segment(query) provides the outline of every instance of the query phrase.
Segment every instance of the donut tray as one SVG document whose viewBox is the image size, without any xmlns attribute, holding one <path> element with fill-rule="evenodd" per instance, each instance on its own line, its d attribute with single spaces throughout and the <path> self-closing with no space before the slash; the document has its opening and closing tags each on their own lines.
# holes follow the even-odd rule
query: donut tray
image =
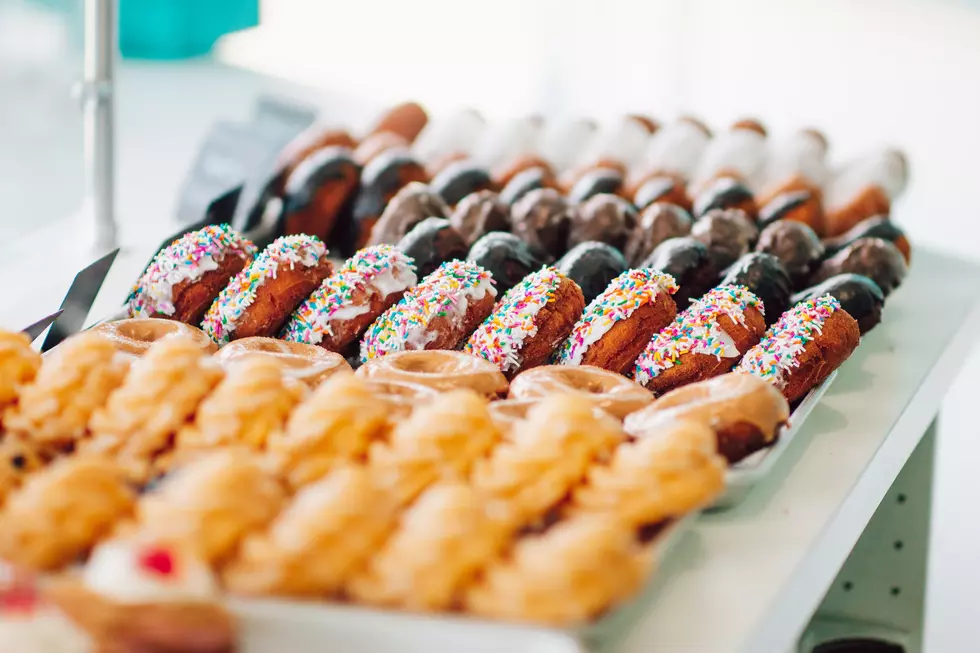
<svg viewBox="0 0 980 653">
<path fill-rule="evenodd" d="M 487 620 L 454 615 L 420 614 L 372 609 L 349 605 L 258 599 L 231 599 L 229 607 L 240 621 L 242 653 L 267 653 L 271 651 L 312 651 L 329 650 L 333 653 L 429 653 L 435 651 L 464 651 L 468 653 L 581 653 L 607 650 L 630 630 L 647 611 L 656 593 L 658 575 L 655 570 L 641 591 L 633 598 L 592 623 L 578 628 L 562 629 Z M 651 543 L 655 558 L 661 563 L 674 549 L 696 517 L 692 514 L 665 528 Z"/>
<path fill-rule="evenodd" d="M 738 505 L 759 482 L 766 478 L 788 449 L 790 444 L 814 408 L 820 401 L 838 374 L 835 370 L 825 381 L 810 391 L 800 402 L 791 413 L 788 427 L 784 428 L 779 437 L 773 445 L 757 452 L 739 462 L 728 470 L 726 477 L 726 492 L 715 501 L 709 510 L 725 510 Z"/>
</svg>

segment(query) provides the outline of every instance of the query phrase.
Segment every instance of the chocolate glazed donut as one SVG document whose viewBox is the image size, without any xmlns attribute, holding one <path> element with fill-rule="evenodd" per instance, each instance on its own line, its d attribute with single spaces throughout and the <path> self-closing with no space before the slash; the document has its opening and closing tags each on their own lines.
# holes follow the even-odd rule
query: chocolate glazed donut
<svg viewBox="0 0 980 653">
<path fill-rule="evenodd" d="M 467 253 L 467 246 L 463 238 L 451 225 L 448 219 L 432 217 L 424 220 L 413 227 L 397 244 L 397 248 L 415 260 L 417 270 L 416 275 L 421 278 L 433 272 L 444 262 L 454 259 L 463 259 Z"/>
<path fill-rule="evenodd" d="M 707 246 L 692 237 L 671 238 L 660 244 L 638 267 L 651 268 L 668 273 L 675 279 L 680 288 L 673 296 L 679 312 L 688 307 L 692 301 L 699 298 L 718 284 L 722 276 L 721 271 L 712 264 Z"/>
<path fill-rule="evenodd" d="M 334 228 L 341 230 L 344 222 L 350 220 L 351 208 L 359 186 L 360 168 L 353 158 L 349 149 L 342 147 L 327 147 L 313 153 L 297 166 L 285 183 L 282 222 L 284 235 L 303 234 L 314 235 L 328 242 Z"/>
<path fill-rule="evenodd" d="M 513 206 L 530 191 L 542 188 L 557 188 L 556 183 L 552 174 L 546 170 L 539 168 L 532 168 L 517 174 L 502 189 L 500 195 L 500 201 L 507 206 Z"/>
<path fill-rule="evenodd" d="M 579 244 L 567 252 L 556 264 L 556 269 L 580 285 L 587 305 L 605 289 L 612 280 L 624 272 L 629 266 L 620 251 L 605 243 L 590 241 Z"/>
<path fill-rule="evenodd" d="M 664 202 L 657 202 L 650 205 L 640 213 L 639 221 L 628 239 L 624 250 L 624 254 L 631 265 L 638 266 L 640 262 L 651 254 L 654 249 L 667 239 L 690 235 L 693 223 L 690 214 L 680 206 Z"/>
<path fill-rule="evenodd" d="M 406 150 L 396 149 L 384 152 L 375 157 L 362 171 L 361 180 L 361 188 L 354 203 L 352 220 L 338 226 L 335 245 L 342 255 L 349 256 L 355 251 L 367 245 L 373 228 L 388 204 L 398 191 L 411 182 L 428 182 L 428 176 L 423 166 Z"/>
<path fill-rule="evenodd" d="M 832 256 L 860 238 L 879 238 L 893 243 L 901 252 L 907 263 L 910 263 L 910 245 L 903 230 L 892 222 L 887 216 L 876 216 L 862 221 L 841 236 L 825 240 L 824 244 L 827 256 Z"/>
<path fill-rule="evenodd" d="M 763 301 L 765 324 L 770 327 L 790 307 L 792 288 L 790 277 L 779 259 L 769 254 L 755 252 L 742 257 L 726 271 L 720 285 L 732 284 L 744 286 Z"/>
<path fill-rule="evenodd" d="M 636 227 L 638 220 L 638 213 L 631 203 L 615 195 L 603 193 L 594 195 L 579 206 L 577 214 L 572 219 L 568 242 L 570 247 L 589 241 L 604 242 L 620 250 L 624 249 L 629 235 Z"/>
<path fill-rule="evenodd" d="M 802 223 L 809 226 L 818 235 L 823 232 L 824 224 L 823 209 L 819 198 L 810 190 L 796 190 L 781 193 L 775 196 L 760 209 L 758 221 L 760 228 L 767 226 L 778 221 L 793 221 Z"/>
<path fill-rule="evenodd" d="M 526 243 L 535 251 L 551 260 L 560 256 L 567 248 L 568 236 L 576 210 L 557 190 L 544 188 L 530 191 L 511 208 L 512 232 Z"/>
<path fill-rule="evenodd" d="M 640 211 L 653 204 L 662 202 L 674 204 L 688 211 L 692 210 L 692 202 L 688 196 L 683 182 L 677 177 L 667 174 L 659 174 L 641 180 L 632 194 L 634 204 Z"/>
<path fill-rule="evenodd" d="M 579 204 L 600 193 L 618 194 L 623 191 L 624 178 L 623 173 L 614 168 L 601 167 L 589 171 L 582 175 L 568 191 L 568 200 L 574 204 Z"/>
<path fill-rule="evenodd" d="M 488 171 L 482 167 L 471 161 L 458 161 L 448 165 L 434 177 L 430 185 L 432 190 L 440 196 L 451 207 L 455 207 L 463 198 L 472 193 L 483 190 L 497 190 Z"/>
<path fill-rule="evenodd" d="M 738 209 L 744 212 L 749 219 L 754 222 L 758 216 L 758 208 L 752 193 L 743 183 L 736 179 L 729 177 L 721 177 L 714 181 L 697 195 L 693 204 L 693 214 L 696 219 L 700 218 L 710 211 L 720 209 Z"/>
<path fill-rule="evenodd" d="M 758 236 L 758 230 L 753 222 L 743 211 L 736 209 L 714 209 L 695 221 L 690 235 L 707 246 L 711 261 L 717 269 L 722 270 L 750 251 Z"/>
<path fill-rule="evenodd" d="M 794 288 L 804 287 L 824 256 L 824 248 L 815 232 L 808 226 L 801 222 L 783 220 L 772 223 L 763 230 L 756 245 L 755 251 L 773 255 L 780 260 L 791 278 Z"/>
<path fill-rule="evenodd" d="M 822 263 L 814 275 L 812 283 L 820 283 L 841 273 L 850 273 L 861 274 L 870 278 L 878 285 L 886 297 L 901 284 L 907 272 L 907 266 L 901 253 L 894 244 L 879 238 L 862 238 L 855 241 Z"/>
<path fill-rule="evenodd" d="M 821 283 L 794 295 L 791 300 L 793 304 L 829 294 L 838 300 L 845 311 L 857 320 L 861 333 L 866 333 L 872 329 L 880 322 L 885 298 L 883 292 L 873 280 L 863 275 L 847 273 L 834 276 Z"/>
<path fill-rule="evenodd" d="M 500 232 L 491 232 L 478 239 L 470 248 L 467 260 L 476 264 L 490 272 L 495 282 L 498 293 L 501 296 L 525 277 L 543 266 L 546 262 L 520 239 L 512 234 Z"/>
<path fill-rule="evenodd" d="M 450 221 L 454 227 L 469 245 L 487 233 L 495 231 L 509 232 L 511 228 L 510 208 L 501 202 L 497 194 L 487 189 L 470 194 L 460 201 L 450 217 Z"/>
<path fill-rule="evenodd" d="M 429 217 L 449 218 L 449 208 L 438 194 L 433 193 L 424 183 L 411 182 L 397 192 L 390 201 L 371 231 L 370 245 L 396 243 L 410 231 L 413 227 Z"/>
</svg>

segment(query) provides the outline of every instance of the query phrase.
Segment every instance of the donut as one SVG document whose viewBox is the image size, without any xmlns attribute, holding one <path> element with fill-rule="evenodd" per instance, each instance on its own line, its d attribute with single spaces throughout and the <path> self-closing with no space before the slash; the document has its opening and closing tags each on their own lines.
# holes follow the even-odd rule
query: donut
<svg viewBox="0 0 980 653">
<path fill-rule="evenodd" d="M 553 175 L 548 171 L 538 168 L 531 168 L 515 175 L 500 191 L 500 199 L 502 203 L 509 207 L 513 206 L 530 191 L 543 188 L 557 189 L 557 183 Z"/>
<path fill-rule="evenodd" d="M 390 150 L 407 148 L 410 144 L 401 136 L 392 132 L 380 132 L 371 135 L 362 140 L 354 150 L 352 155 L 355 162 L 362 166 L 366 165 L 377 156 Z"/>
<path fill-rule="evenodd" d="M 425 386 L 441 392 L 459 388 L 467 388 L 491 399 L 505 395 L 508 387 L 507 380 L 496 366 L 479 357 L 460 352 L 444 350 L 427 351 L 408 351 L 396 352 L 367 362 L 358 369 L 357 374 L 370 379 L 389 381 L 400 381 Z"/>
<path fill-rule="evenodd" d="M 88 330 L 110 341 L 118 351 L 139 358 L 157 341 L 167 337 L 178 337 L 187 338 L 198 344 L 205 352 L 210 353 L 217 351 L 215 343 L 199 328 L 176 321 L 156 318 L 131 318 L 100 323 Z"/>
<path fill-rule="evenodd" d="M 566 251 L 571 223 L 575 213 L 574 207 L 556 189 L 542 188 L 529 191 L 512 206 L 512 232 L 531 247 L 536 254 L 556 258 Z"/>
<path fill-rule="evenodd" d="M 621 166 L 598 166 L 583 172 L 574 183 L 568 185 L 567 198 L 573 204 L 581 204 L 597 194 L 624 194 L 624 173 Z"/>
<path fill-rule="evenodd" d="M 437 194 L 451 207 L 455 207 L 464 197 L 478 191 L 487 190 L 498 190 L 487 170 L 475 162 L 468 160 L 461 160 L 449 164 L 432 179 L 430 187 Z"/>
<path fill-rule="evenodd" d="M 679 310 L 687 309 L 691 302 L 699 298 L 720 281 L 723 269 L 715 266 L 709 256 L 708 248 L 702 243 L 689 236 L 667 239 L 656 247 L 650 255 L 640 263 L 639 268 L 650 268 L 662 271 L 674 278 L 679 290 L 672 296 Z"/>
<path fill-rule="evenodd" d="M 677 316 L 673 323 L 654 336 L 637 359 L 633 374 L 634 380 L 659 395 L 675 388 L 731 371 L 742 355 L 759 342 L 765 329 L 762 301 L 743 286 L 728 286 L 714 288 Z"/>
<path fill-rule="evenodd" d="M 422 280 L 419 285 L 405 293 L 401 300 L 382 314 L 368 329 L 361 342 L 360 353 L 362 362 L 397 351 L 427 349 L 454 349 L 491 313 L 496 293 L 490 273 L 474 264 L 457 260 L 448 262 Z"/>
<path fill-rule="evenodd" d="M 790 411 L 788 402 L 772 385 L 746 374 L 729 373 L 670 391 L 645 408 L 629 415 L 624 421 L 625 432 L 639 439 L 655 437 L 668 425 L 676 423 L 680 420 L 700 422 L 713 430 L 716 439 L 718 451 L 732 465 L 752 453 L 773 443 L 789 419 Z"/>
<path fill-rule="evenodd" d="M 814 230 L 802 222 L 783 220 L 771 224 L 763 229 L 755 248 L 756 251 L 772 255 L 779 259 L 789 274 L 794 287 L 803 287 L 819 265 L 824 256 L 824 247 Z"/>
<path fill-rule="evenodd" d="M 270 359 L 278 365 L 285 377 L 301 381 L 312 387 L 319 385 L 322 381 L 336 374 L 353 371 L 345 358 L 339 354 L 313 345 L 264 337 L 249 337 L 233 341 L 219 350 L 215 357 L 226 369 L 236 362 L 254 358 Z"/>
<path fill-rule="evenodd" d="M 290 342 L 318 346 L 331 351 L 344 352 L 356 342 L 371 323 L 402 297 L 407 289 L 416 284 L 414 261 L 390 245 L 377 245 L 360 250 L 343 265 L 341 269 L 329 277 L 298 307 L 281 332 L 280 337 Z"/>
<path fill-rule="evenodd" d="M 401 419 L 410 415 L 416 407 L 422 405 L 440 394 L 438 390 L 416 383 L 389 379 L 367 378 L 362 378 L 362 380 L 372 392 L 374 397 L 386 406 L 393 420 Z"/>
<path fill-rule="evenodd" d="M 487 233 L 496 231 L 501 232 L 509 232 L 511 228 L 511 222 L 509 206 L 503 203 L 495 192 L 487 190 L 482 190 L 470 194 L 463 198 L 458 204 L 450 217 L 450 222 L 463 238 L 468 246 Z"/>
<path fill-rule="evenodd" d="M 705 245 L 708 249 L 708 254 L 713 266 L 718 269 L 726 268 L 742 256 L 751 251 L 759 235 L 758 229 L 745 213 L 738 209 L 712 210 L 699 218 L 692 227 L 691 236 Z"/>
<path fill-rule="evenodd" d="M 439 195 L 430 190 L 429 186 L 419 182 L 411 182 L 399 190 L 389 202 L 370 233 L 370 244 L 394 244 L 398 242 L 418 224 L 430 217 L 449 218 L 450 208 Z"/>
<path fill-rule="evenodd" d="M 285 182 L 282 215 L 283 233 L 287 235 L 300 234 L 314 235 L 325 240 L 329 238 L 338 220 L 348 219 L 341 214 L 349 213 L 359 185 L 360 167 L 353 159 L 350 150 L 340 147 L 328 147 L 312 153 L 295 168 Z"/>
<path fill-rule="evenodd" d="M 779 259 L 769 254 L 756 252 L 744 255 L 728 269 L 720 285 L 736 285 L 744 287 L 760 299 L 765 309 L 766 325 L 771 325 L 790 306 L 793 286 L 789 276 Z"/>
<path fill-rule="evenodd" d="M 586 365 L 576 366 L 543 366 L 524 372 L 512 380 L 508 396 L 512 400 L 537 400 L 552 394 L 569 394 L 607 412 L 620 420 L 655 400 L 653 394 L 636 383 L 614 372 Z"/>
<path fill-rule="evenodd" d="M 693 215 L 696 220 L 713 210 L 737 209 L 743 211 L 753 222 L 757 219 L 759 210 L 752 193 L 745 184 L 735 178 L 729 177 L 720 177 L 712 182 L 697 194 L 693 203 Z"/>
<path fill-rule="evenodd" d="M 391 108 L 379 117 L 369 135 L 388 133 L 397 135 L 408 142 L 414 141 L 426 126 L 429 120 L 427 112 L 417 102 L 405 102 Z"/>
<path fill-rule="evenodd" d="M 518 422 L 526 418 L 530 409 L 540 401 L 537 399 L 505 399 L 503 400 L 493 401 L 489 406 L 489 410 L 492 417 L 502 428 L 507 429 L 511 428 Z"/>
<path fill-rule="evenodd" d="M 558 345 L 566 339 L 585 306 L 585 301 L 581 290 L 575 282 L 551 267 L 546 267 L 527 276 L 518 284 L 506 292 L 487 319 L 479 326 L 466 343 L 462 351 L 489 361 L 510 377 L 523 371 L 546 363 Z"/>
<path fill-rule="evenodd" d="M 494 168 L 492 175 L 495 184 L 502 189 L 508 186 L 516 177 L 529 170 L 540 170 L 541 178 L 549 180 L 553 185 L 556 180 L 553 169 L 550 163 L 540 156 L 533 154 L 522 154 Z"/>
<path fill-rule="evenodd" d="M 275 336 L 293 311 L 332 271 L 325 245 L 316 236 L 295 235 L 280 237 L 268 246 L 249 266 L 240 272 L 216 298 L 202 321 L 202 328 L 219 346 L 234 339 L 255 336 Z"/>
<path fill-rule="evenodd" d="M 632 192 L 626 193 L 631 197 L 634 204 L 638 209 L 642 210 L 656 203 L 670 203 L 681 207 L 687 211 L 692 210 L 692 201 L 687 194 L 683 178 L 675 174 L 655 171 L 641 177 L 632 186 Z"/>
<path fill-rule="evenodd" d="M 33 381 L 41 367 L 42 361 L 41 355 L 31 347 L 31 338 L 23 332 L 15 332 L 0 330 L 0 411 L 16 402 L 23 386 Z"/>
<path fill-rule="evenodd" d="M 639 220 L 638 213 L 631 203 L 621 197 L 606 193 L 594 195 L 582 203 L 573 217 L 568 238 L 568 246 L 572 247 L 583 242 L 594 241 L 604 242 L 620 250 L 624 249 L 629 235 L 635 228 Z"/>
<path fill-rule="evenodd" d="M 825 295 L 831 295 L 839 301 L 842 309 L 857 320 L 862 335 L 875 327 L 880 321 L 884 303 L 884 294 L 874 281 L 863 275 L 847 273 L 831 277 L 822 283 L 802 291 L 792 297 L 792 303 L 797 303 Z"/>
<path fill-rule="evenodd" d="M 818 192 L 810 189 L 802 189 L 783 192 L 766 201 L 759 210 L 758 220 L 759 226 L 765 226 L 781 221 L 801 223 L 811 228 L 815 233 L 820 234 L 824 233 L 824 215 Z"/>
<path fill-rule="evenodd" d="M 792 403 L 803 397 L 810 389 L 820 384 L 852 354 L 860 341 L 860 329 L 856 320 L 841 309 L 839 301 L 828 294 L 799 303 L 789 310 L 768 330 L 762 341 L 747 352 L 736 369 L 772 383 Z"/>
<path fill-rule="evenodd" d="M 676 306 L 670 295 L 678 290 L 672 277 L 659 271 L 647 268 L 630 270 L 615 278 L 607 288 L 590 303 L 555 356 L 556 362 L 565 365 L 591 365 L 627 375 L 639 355 L 653 336 L 673 321 L 676 315 Z"/>
<path fill-rule="evenodd" d="M 323 148 L 337 146 L 352 149 L 357 146 L 357 141 L 345 130 L 317 123 L 311 126 L 305 130 L 288 143 L 277 158 L 277 167 L 283 170 L 282 181 L 288 178 L 294 169 L 311 154 Z M 282 188 L 276 189 L 281 192 Z"/>
<path fill-rule="evenodd" d="M 665 202 L 656 202 L 643 209 L 623 248 L 623 253 L 630 265 L 637 266 L 653 252 L 655 248 L 668 239 L 690 235 L 693 221 L 689 213 L 678 205 Z"/>
<path fill-rule="evenodd" d="M 911 250 L 909 242 L 903 230 L 892 222 L 887 216 L 877 216 L 863 220 L 845 233 L 835 238 L 824 240 L 824 245 L 828 256 L 834 255 L 861 238 L 879 238 L 890 242 L 897 247 L 905 259 L 906 263 L 910 263 Z"/>
<path fill-rule="evenodd" d="M 586 302 L 591 302 L 606 288 L 611 281 L 628 269 L 629 265 L 619 250 L 605 243 L 590 241 L 579 244 L 568 251 L 555 265 L 556 269 L 577 283 L 582 291 Z"/>
<path fill-rule="evenodd" d="M 400 190 L 412 182 L 426 183 L 430 180 L 424 167 L 407 150 L 393 149 L 380 154 L 370 161 L 364 168 L 361 175 L 361 186 L 353 207 L 352 220 L 338 227 L 339 233 L 332 241 L 345 256 L 369 244 L 376 244 L 381 241 L 374 240 L 373 229 L 390 202 Z"/>
<path fill-rule="evenodd" d="M 462 235 L 453 227 L 449 220 L 432 216 L 415 225 L 396 245 L 399 250 L 415 261 L 418 276 L 422 277 L 432 273 L 442 264 L 450 260 L 464 258 L 468 252 L 468 246 Z"/>
<path fill-rule="evenodd" d="M 860 274 L 871 278 L 879 287 L 886 297 L 901 284 L 909 268 L 901 252 L 892 242 L 879 238 L 862 238 L 855 241 L 831 257 L 824 260 L 811 279 L 811 283 L 816 284 L 842 273 Z"/>
<path fill-rule="evenodd" d="M 158 253 L 134 286 L 127 300 L 130 317 L 151 317 L 172 319 L 190 324 L 199 324 L 216 297 L 231 279 L 251 263 L 257 251 L 254 245 L 226 224 L 209 226 L 186 234 Z"/>
<path fill-rule="evenodd" d="M 478 239 L 471 247 L 467 256 L 467 260 L 487 270 L 495 281 L 498 292 L 504 293 L 533 271 L 540 269 L 545 263 L 543 257 L 533 251 L 524 241 L 510 233 L 492 232 Z"/>
</svg>

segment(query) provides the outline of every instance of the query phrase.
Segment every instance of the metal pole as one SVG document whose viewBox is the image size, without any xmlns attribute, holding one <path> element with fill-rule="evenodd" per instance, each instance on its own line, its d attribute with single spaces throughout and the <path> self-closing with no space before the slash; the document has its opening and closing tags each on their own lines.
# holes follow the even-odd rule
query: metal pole
<svg viewBox="0 0 980 653">
<path fill-rule="evenodd" d="M 85 24 L 84 77 L 80 92 L 84 110 L 84 136 L 88 197 L 95 221 L 95 246 L 101 250 L 116 247 L 117 234 L 114 207 L 113 66 L 117 49 L 116 0 L 85 0 Z"/>
</svg>

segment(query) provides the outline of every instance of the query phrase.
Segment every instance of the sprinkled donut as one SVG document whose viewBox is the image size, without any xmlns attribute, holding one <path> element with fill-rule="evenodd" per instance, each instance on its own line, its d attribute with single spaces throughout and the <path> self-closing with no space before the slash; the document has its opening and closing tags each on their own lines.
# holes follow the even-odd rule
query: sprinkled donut
<svg viewBox="0 0 980 653">
<path fill-rule="evenodd" d="M 546 363 L 557 345 L 567 337 L 585 306 L 584 296 L 576 283 L 552 267 L 545 267 L 531 274 L 507 292 L 494 308 L 493 313 L 480 325 L 467 342 L 463 351 L 487 360 L 511 377 L 520 372 Z"/>
<path fill-rule="evenodd" d="M 292 235 L 278 238 L 271 244 L 246 268 L 240 272 L 216 298 L 204 318 L 202 328 L 217 344 L 222 345 L 234 339 L 256 336 L 275 336 L 297 305 L 313 291 L 332 271 L 332 265 L 327 259 L 327 248 L 316 236 Z"/>
<path fill-rule="evenodd" d="M 456 260 L 445 263 L 404 295 L 400 301 L 385 312 L 369 327 L 361 343 L 360 353 L 362 362 L 396 351 L 427 349 L 455 349 L 491 312 L 496 294 L 490 274 L 482 268 L 472 263 Z"/>
<path fill-rule="evenodd" d="M 239 273 L 251 262 L 257 251 L 254 245 L 226 224 L 208 226 L 183 236 L 158 253 L 134 286 L 127 301 L 131 317 L 145 318 L 149 317 L 173 319 L 190 324 L 199 323 L 217 295 L 230 279 Z"/>
<path fill-rule="evenodd" d="M 281 332 L 281 337 L 286 341 L 319 346 L 332 351 L 345 352 L 379 316 L 401 298 L 407 289 L 416 284 L 414 260 L 390 245 L 376 245 L 359 250 L 340 270 L 329 277 L 299 307 Z"/>
<path fill-rule="evenodd" d="M 784 313 L 766 333 L 762 341 L 747 352 L 735 371 L 748 373 L 771 383 L 782 392 L 787 401 L 793 402 L 804 396 L 809 390 L 822 382 L 850 356 L 859 343 L 860 331 L 857 321 L 842 309 L 837 299 L 827 294 L 800 303 Z"/>
<path fill-rule="evenodd" d="M 658 395 L 675 388 L 722 374 L 731 370 L 745 352 L 758 343 L 765 329 L 762 301 L 743 286 L 724 285 L 710 291 L 677 316 L 674 322 L 654 336 L 636 362 L 632 378 Z"/>
<path fill-rule="evenodd" d="M 592 365 L 627 375 L 636 360 L 652 337 L 675 319 L 677 310 L 671 295 L 679 288 L 671 275 L 652 269 L 634 269 L 625 272 L 612 281 L 606 289 L 591 302 L 556 355 L 557 362 L 566 365 Z"/>
</svg>

